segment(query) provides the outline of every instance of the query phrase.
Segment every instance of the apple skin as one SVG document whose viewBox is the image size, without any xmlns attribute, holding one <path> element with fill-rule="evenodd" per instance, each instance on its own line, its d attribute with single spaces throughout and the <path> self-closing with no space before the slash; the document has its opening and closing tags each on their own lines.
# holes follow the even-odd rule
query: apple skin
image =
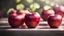
<svg viewBox="0 0 64 36">
<path fill-rule="evenodd" d="M 0 10 L 0 18 L 4 17 L 3 16 L 3 12 L 4 11 Z"/>
<path fill-rule="evenodd" d="M 48 23 L 51 28 L 57 28 L 61 25 L 62 21 L 62 19 L 61 15 L 57 14 L 53 15 L 50 15 L 48 18 Z"/>
<path fill-rule="evenodd" d="M 12 10 L 10 13 L 9 18 L 8 16 L 8 21 L 11 27 L 14 28 L 19 28 L 19 26 L 21 26 L 24 22 L 24 20 L 25 14 L 20 13 L 20 11 Z"/>
<path fill-rule="evenodd" d="M 56 13 L 51 9 L 47 10 L 43 10 L 41 13 L 41 18 L 45 21 L 49 20 L 48 19 L 48 16 Z"/>
<path fill-rule="evenodd" d="M 40 21 L 40 15 L 36 12 L 34 12 L 30 14 L 26 14 L 25 17 L 25 22 L 29 29 L 30 28 L 36 28 L 38 24 Z"/>
</svg>

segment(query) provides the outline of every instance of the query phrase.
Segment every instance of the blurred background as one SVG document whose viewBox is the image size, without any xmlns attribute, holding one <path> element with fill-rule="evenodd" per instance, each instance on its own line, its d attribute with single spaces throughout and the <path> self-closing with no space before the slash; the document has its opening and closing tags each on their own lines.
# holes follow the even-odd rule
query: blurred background
<svg viewBox="0 0 64 36">
<path fill-rule="evenodd" d="M 33 11 L 35 11 L 39 13 L 42 11 L 44 6 L 48 6 L 56 4 L 63 5 L 64 7 L 64 0 L 0 0 L 0 11 L 4 12 L 3 13 L 3 17 L 8 17 L 7 13 L 10 9 L 14 9 L 19 10 L 17 9 L 29 10 L 29 8 L 33 9 Z"/>
</svg>

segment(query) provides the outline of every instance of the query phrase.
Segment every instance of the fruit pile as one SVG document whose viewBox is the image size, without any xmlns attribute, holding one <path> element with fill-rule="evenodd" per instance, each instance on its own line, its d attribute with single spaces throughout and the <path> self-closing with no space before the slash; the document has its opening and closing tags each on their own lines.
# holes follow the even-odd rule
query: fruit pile
<svg viewBox="0 0 64 36">
<path fill-rule="evenodd" d="M 42 17 L 43 21 L 47 21 L 50 27 L 53 28 L 57 28 L 61 25 L 62 21 L 62 20 L 64 17 L 64 6 L 60 6 L 56 4 L 53 6 L 52 5 L 52 9 L 50 8 L 47 9 L 45 6 L 43 10 L 41 13 L 42 14 L 40 14 L 36 12 L 32 12 L 31 14 L 31 11 L 25 10 L 14 10 L 10 11 L 9 15 L 8 20 L 9 23 L 12 28 L 17 28 L 21 27 L 25 22 L 26 26 L 28 26 L 28 28 L 36 28 L 40 21 L 40 17 L 41 19 Z"/>
<path fill-rule="evenodd" d="M 41 18 L 45 21 L 47 21 L 50 27 L 53 28 L 57 28 L 61 25 L 62 21 L 62 20 L 64 17 L 64 6 L 61 6 L 57 4 L 54 5 L 50 7 L 52 8 L 48 8 L 50 6 L 47 6 L 47 8 L 45 6 L 42 12 L 41 13 Z"/>
<path fill-rule="evenodd" d="M 40 15 L 36 12 L 30 13 L 30 11 L 26 10 L 12 10 L 9 14 L 9 18 L 8 19 L 9 23 L 12 28 L 17 28 L 21 27 L 25 22 L 28 27 L 29 28 L 35 28 L 38 24 L 40 21 Z"/>
</svg>

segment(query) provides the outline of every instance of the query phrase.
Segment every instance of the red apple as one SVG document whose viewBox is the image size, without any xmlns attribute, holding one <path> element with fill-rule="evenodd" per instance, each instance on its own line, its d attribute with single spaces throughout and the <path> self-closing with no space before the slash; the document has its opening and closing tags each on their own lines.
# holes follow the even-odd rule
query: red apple
<svg viewBox="0 0 64 36">
<path fill-rule="evenodd" d="M 58 14 L 62 16 L 63 18 L 63 14 L 61 9 L 63 9 L 60 5 L 56 4 L 53 6 L 53 10 L 55 11 L 55 14 Z"/>
<path fill-rule="evenodd" d="M 19 28 L 19 26 L 21 26 L 24 22 L 24 20 L 25 14 L 23 14 L 19 11 L 18 10 L 16 11 L 17 10 L 12 10 L 10 13 L 8 20 L 9 23 L 12 28 Z"/>
<path fill-rule="evenodd" d="M 58 7 L 61 7 L 57 4 L 56 4 L 53 6 L 52 7 L 56 14 L 60 12 L 60 8 Z"/>
<path fill-rule="evenodd" d="M 32 12 L 34 13 L 26 14 L 25 17 L 25 22 L 29 29 L 30 28 L 36 28 L 36 27 L 40 21 L 40 15 L 36 12 Z"/>
<path fill-rule="evenodd" d="M 52 10 L 51 9 L 47 10 L 43 10 L 41 13 L 41 18 L 45 21 L 47 21 L 49 15 L 55 14 L 56 13 Z"/>
<path fill-rule="evenodd" d="M 61 25 L 62 21 L 62 17 L 60 15 L 56 14 L 54 15 L 50 15 L 48 18 L 48 23 L 51 28 L 57 28 Z"/>
<path fill-rule="evenodd" d="M 3 12 L 4 11 L 0 10 L 0 18 L 4 17 L 3 16 Z"/>
<path fill-rule="evenodd" d="M 62 14 L 62 17 L 64 17 L 64 6 L 60 6 L 60 10 Z"/>
<path fill-rule="evenodd" d="M 64 12 L 64 6 L 60 6 L 61 13 L 62 12 Z"/>
<path fill-rule="evenodd" d="M 19 28 L 22 24 L 23 26 L 25 15 L 31 13 L 27 10 L 12 10 L 9 14 L 9 18 L 8 19 L 9 23 L 12 28 Z"/>
</svg>

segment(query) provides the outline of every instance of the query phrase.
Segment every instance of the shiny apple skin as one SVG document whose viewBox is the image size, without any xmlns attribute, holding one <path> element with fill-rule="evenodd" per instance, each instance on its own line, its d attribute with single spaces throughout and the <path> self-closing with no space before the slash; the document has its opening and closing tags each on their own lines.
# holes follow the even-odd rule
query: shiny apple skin
<svg viewBox="0 0 64 36">
<path fill-rule="evenodd" d="M 48 23 L 51 28 L 57 28 L 61 25 L 62 21 L 62 17 L 60 15 L 56 14 L 57 15 L 52 15 L 48 17 Z"/>
<path fill-rule="evenodd" d="M 29 29 L 30 28 L 36 28 L 40 21 L 40 15 L 36 12 L 34 12 L 30 14 L 26 14 L 25 17 L 25 22 Z"/>
<path fill-rule="evenodd" d="M 19 26 L 21 26 L 24 22 L 24 16 L 26 15 L 19 13 L 18 14 L 16 10 L 13 10 L 10 14 L 8 18 L 8 21 L 11 27 L 14 28 L 19 28 Z"/>
<path fill-rule="evenodd" d="M 45 21 L 49 20 L 48 19 L 48 16 L 51 15 L 55 14 L 55 12 L 54 11 L 50 9 L 51 10 L 43 10 L 41 13 L 41 18 Z"/>
</svg>

